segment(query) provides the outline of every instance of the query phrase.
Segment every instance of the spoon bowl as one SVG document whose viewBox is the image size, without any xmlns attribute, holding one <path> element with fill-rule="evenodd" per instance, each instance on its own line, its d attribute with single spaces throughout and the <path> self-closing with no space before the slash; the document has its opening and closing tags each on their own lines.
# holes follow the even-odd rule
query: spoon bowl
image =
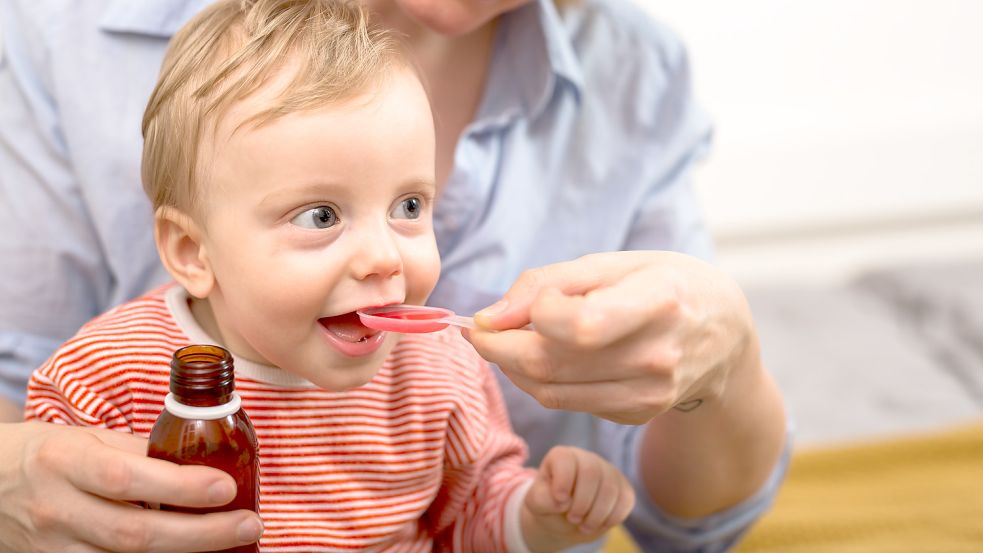
<svg viewBox="0 0 983 553">
<path fill-rule="evenodd" d="M 439 331 L 451 325 L 472 329 L 476 328 L 473 318 L 456 315 L 453 311 L 442 308 L 426 306 L 400 304 L 359 310 L 356 312 L 362 324 L 376 330 L 406 333 L 425 333 Z"/>
</svg>

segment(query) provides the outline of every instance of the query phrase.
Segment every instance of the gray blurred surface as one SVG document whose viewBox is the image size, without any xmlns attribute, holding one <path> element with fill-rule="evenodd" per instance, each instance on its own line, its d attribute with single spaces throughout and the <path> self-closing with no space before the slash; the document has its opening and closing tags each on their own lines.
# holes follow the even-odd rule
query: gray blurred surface
<svg viewBox="0 0 983 553">
<path fill-rule="evenodd" d="M 771 287 L 747 290 L 761 336 L 764 360 L 782 388 L 796 428 L 796 443 L 809 445 L 929 431 L 959 423 L 983 419 L 983 262 L 892 268 L 869 273 L 844 286 L 835 288 Z"/>
</svg>

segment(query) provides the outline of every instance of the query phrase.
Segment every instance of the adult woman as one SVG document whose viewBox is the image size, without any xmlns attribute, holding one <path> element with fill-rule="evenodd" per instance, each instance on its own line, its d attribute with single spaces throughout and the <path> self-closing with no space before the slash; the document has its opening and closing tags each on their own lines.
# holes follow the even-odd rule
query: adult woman
<svg viewBox="0 0 983 553">
<path fill-rule="evenodd" d="M 707 255 L 710 247 L 687 181 L 688 168 L 706 144 L 710 126 L 690 101 L 685 55 L 671 35 L 620 2 L 569 2 L 559 13 L 551 1 L 366 0 L 377 22 L 403 34 L 429 85 L 437 121 L 439 202 L 434 222 L 444 266 L 432 302 L 466 313 L 505 298 L 478 316 L 480 323 L 503 332 L 473 332 L 471 340 L 482 355 L 499 365 L 513 423 L 530 443 L 533 461 L 557 441 L 588 446 L 614 461 L 635 483 L 641 503 L 628 524 L 647 551 L 723 548 L 762 510 L 782 471 L 776 467 L 784 439 L 784 418 L 778 393 L 760 363 L 754 327 L 742 295 L 730 279 L 690 255 Z M 88 317 L 160 281 L 145 198 L 138 185 L 139 119 L 168 36 L 204 2 L 167 0 L 137 3 L 105 0 L 65 10 L 29 2 L 4 4 L 0 19 L 6 52 L 0 75 L 0 165 L 3 169 L 0 253 L 7 261 L 1 278 L 4 373 L 23 375 Z M 0 533 L 11 550 L 195 551 L 228 546 L 259 531 L 256 519 L 241 512 L 194 517 L 131 509 L 114 499 L 203 504 L 221 501 L 228 482 L 213 471 L 153 463 L 141 456 L 146 444 L 129 436 L 19 424 L 0 427 Z M 514 330 L 531 322 L 537 331 Z"/>
</svg>

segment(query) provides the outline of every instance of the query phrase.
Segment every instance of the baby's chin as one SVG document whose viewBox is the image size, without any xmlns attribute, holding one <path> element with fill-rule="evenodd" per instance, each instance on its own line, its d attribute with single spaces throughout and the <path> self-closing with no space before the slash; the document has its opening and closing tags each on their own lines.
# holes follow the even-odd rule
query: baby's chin
<svg viewBox="0 0 983 553">
<path fill-rule="evenodd" d="M 381 369 L 385 360 L 395 343 L 394 335 L 378 350 L 371 355 L 356 360 L 350 359 L 341 360 L 335 359 L 321 363 L 314 363 L 292 372 L 301 376 L 320 388 L 334 392 L 344 392 L 364 385 L 373 380 Z"/>
<path fill-rule="evenodd" d="M 362 386 L 370 382 L 377 374 L 379 370 L 346 369 L 342 370 L 336 369 L 327 371 L 323 371 L 313 374 L 303 375 L 313 384 L 322 389 L 333 392 L 345 392 Z"/>
</svg>

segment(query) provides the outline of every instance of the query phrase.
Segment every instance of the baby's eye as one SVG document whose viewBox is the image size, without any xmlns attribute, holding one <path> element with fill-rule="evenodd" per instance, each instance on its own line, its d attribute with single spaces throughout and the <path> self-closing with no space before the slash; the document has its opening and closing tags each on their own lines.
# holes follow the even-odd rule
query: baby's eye
<svg viewBox="0 0 983 553">
<path fill-rule="evenodd" d="M 325 229 L 337 224 L 338 218 L 335 212 L 331 207 L 325 206 L 320 206 L 306 210 L 291 219 L 291 223 L 300 227 L 310 229 Z"/>
<path fill-rule="evenodd" d="M 401 201 L 399 205 L 395 207 L 391 215 L 392 217 L 397 218 L 414 219 L 419 218 L 423 208 L 423 201 L 418 197 L 412 197 Z"/>
</svg>

